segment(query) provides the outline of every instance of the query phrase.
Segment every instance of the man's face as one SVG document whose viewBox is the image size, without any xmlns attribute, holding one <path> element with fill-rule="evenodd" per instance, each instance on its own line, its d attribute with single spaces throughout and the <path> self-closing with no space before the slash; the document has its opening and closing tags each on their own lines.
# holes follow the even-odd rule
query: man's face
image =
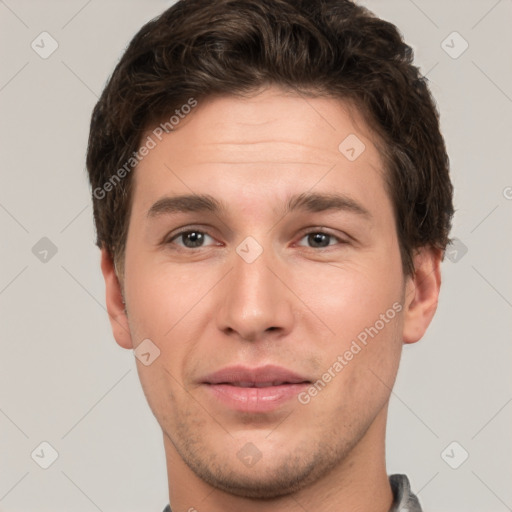
<svg viewBox="0 0 512 512">
<path fill-rule="evenodd" d="M 184 461 L 195 474 L 216 487 L 235 494 L 258 497 L 284 494 L 314 481 L 349 459 L 354 447 L 365 438 L 382 439 L 389 393 L 395 378 L 403 341 L 404 317 L 402 309 L 407 297 L 391 201 L 385 189 L 383 162 L 361 117 L 341 101 L 329 98 L 305 98 L 272 88 L 249 99 L 217 98 L 200 103 L 173 133 L 166 135 L 158 142 L 135 170 L 134 194 L 126 247 L 124 288 L 132 348 L 149 338 L 161 354 L 149 367 L 137 362 L 141 382 L 151 408 L 164 431 L 167 455 L 177 466 Z M 222 205 L 220 210 L 179 211 L 161 200 L 194 194 L 207 195 Z M 322 201 L 288 205 L 297 195 L 340 195 L 339 208 L 323 209 Z"/>
</svg>

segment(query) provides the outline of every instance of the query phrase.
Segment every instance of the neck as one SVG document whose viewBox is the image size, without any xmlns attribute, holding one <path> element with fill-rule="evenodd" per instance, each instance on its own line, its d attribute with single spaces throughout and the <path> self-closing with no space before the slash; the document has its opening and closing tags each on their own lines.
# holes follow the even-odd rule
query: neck
<svg viewBox="0 0 512 512">
<path fill-rule="evenodd" d="M 173 512 L 197 512 L 203 510 L 210 512 L 224 512 L 228 510 L 244 510 L 244 512 L 302 512 L 306 510 L 316 510 L 320 508 L 324 512 L 351 512 L 355 511 L 376 512 L 388 512 L 392 505 L 393 497 L 385 465 L 385 434 L 387 410 L 387 405 L 380 412 L 366 433 L 343 461 L 322 478 L 295 493 L 274 499 L 261 500 L 231 495 L 215 488 L 202 480 L 185 464 L 168 437 L 164 434 L 164 443 L 167 465 L 170 503 Z"/>
</svg>

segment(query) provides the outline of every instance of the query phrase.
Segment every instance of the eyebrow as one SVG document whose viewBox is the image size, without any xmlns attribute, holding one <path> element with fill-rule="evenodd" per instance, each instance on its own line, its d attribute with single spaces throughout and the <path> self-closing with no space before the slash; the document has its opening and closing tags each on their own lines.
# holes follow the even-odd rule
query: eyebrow
<svg viewBox="0 0 512 512">
<path fill-rule="evenodd" d="M 347 195 L 327 193 L 306 193 L 292 196 L 288 201 L 283 214 L 287 214 L 296 211 L 322 212 L 327 211 L 346 211 L 354 213 L 369 220 L 373 217 L 368 210 L 359 203 Z M 178 213 L 186 213 L 209 212 L 215 214 L 220 214 L 225 213 L 228 209 L 226 204 L 207 194 L 188 194 L 190 195 L 170 196 L 164 197 L 156 201 L 150 208 L 147 213 L 147 217 L 151 218 Z"/>
</svg>

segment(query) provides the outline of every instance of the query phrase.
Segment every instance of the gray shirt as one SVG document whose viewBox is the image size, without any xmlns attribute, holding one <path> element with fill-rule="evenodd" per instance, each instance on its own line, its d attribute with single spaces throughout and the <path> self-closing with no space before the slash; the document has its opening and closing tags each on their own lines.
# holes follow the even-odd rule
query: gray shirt
<svg viewBox="0 0 512 512">
<path fill-rule="evenodd" d="M 394 498 L 393 505 L 389 512 L 422 512 L 422 510 L 417 497 L 411 492 L 409 481 L 406 475 L 396 474 L 389 477 L 389 478 Z"/>
<path fill-rule="evenodd" d="M 389 512 L 423 512 L 416 496 L 411 493 L 409 481 L 406 475 L 396 474 L 389 477 L 389 478 L 394 498 L 393 505 Z M 169 505 L 167 505 L 163 512 L 172 512 Z"/>
</svg>

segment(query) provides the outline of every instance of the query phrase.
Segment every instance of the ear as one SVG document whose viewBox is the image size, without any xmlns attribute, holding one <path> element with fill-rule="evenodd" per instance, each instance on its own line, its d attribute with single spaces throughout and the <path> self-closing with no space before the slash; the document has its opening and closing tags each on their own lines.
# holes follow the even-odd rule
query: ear
<svg viewBox="0 0 512 512">
<path fill-rule="evenodd" d="M 133 345 L 130 332 L 128 320 L 120 284 L 117 276 L 112 258 L 104 247 L 101 251 L 101 268 L 106 287 L 106 305 L 114 337 L 117 343 L 122 347 L 128 349 L 132 349 Z"/>
<path fill-rule="evenodd" d="M 437 308 L 441 282 L 441 275 L 440 268 L 442 257 L 442 252 L 438 249 L 430 247 L 423 247 L 416 251 L 413 260 L 415 269 L 413 275 L 407 277 L 405 290 L 404 311 L 403 339 L 404 343 L 413 343 L 419 341 L 423 336 L 432 319 Z"/>
</svg>

